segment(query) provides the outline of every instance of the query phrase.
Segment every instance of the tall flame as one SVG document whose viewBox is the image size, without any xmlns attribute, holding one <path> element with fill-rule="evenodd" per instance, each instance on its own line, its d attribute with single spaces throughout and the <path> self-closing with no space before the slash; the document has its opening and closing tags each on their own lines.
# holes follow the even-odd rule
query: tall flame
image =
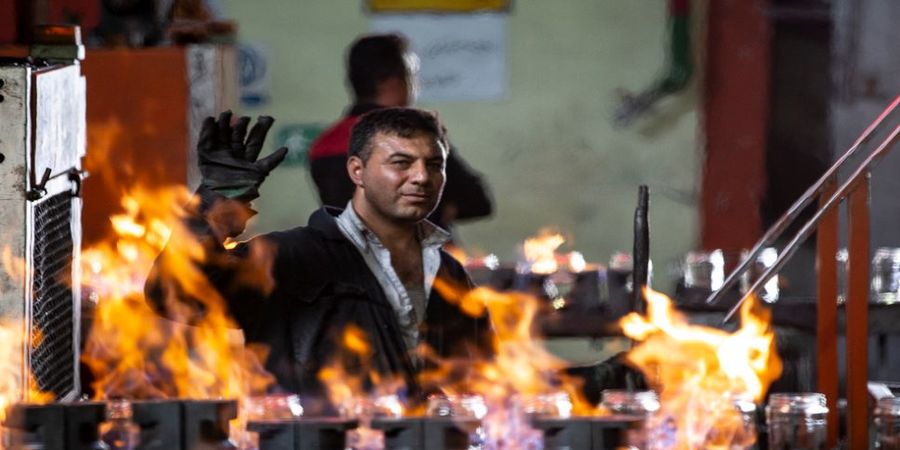
<svg viewBox="0 0 900 450">
<path fill-rule="evenodd" d="M 540 434 L 528 428 L 525 414 L 528 405 L 539 404 L 545 397 L 566 393 L 572 405 L 561 405 L 559 413 L 564 416 L 569 414 L 590 415 L 597 411 L 582 395 L 580 382 L 564 374 L 565 363 L 547 351 L 534 329 L 534 323 L 541 302 L 535 297 L 522 293 L 502 293 L 482 287 L 467 291 L 440 279 L 435 281 L 435 289 L 469 315 L 480 316 L 487 311 L 493 329 L 492 344 L 493 355 L 485 355 L 474 362 L 468 360 L 435 360 L 438 369 L 422 373 L 422 382 L 426 389 L 433 387 L 441 389 L 449 395 L 478 394 L 484 398 L 488 411 L 484 421 L 488 442 L 503 443 L 501 448 L 526 448 L 536 442 Z"/>
<path fill-rule="evenodd" d="M 676 433 L 663 440 L 674 439 L 673 448 L 685 449 L 742 447 L 754 443 L 755 436 L 745 432 L 741 412 L 735 404 L 749 399 L 758 403 L 762 400 L 769 386 L 781 374 L 782 364 L 775 351 L 774 334 L 770 326 L 770 315 L 754 297 L 743 304 L 741 311 L 741 327 L 733 333 L 702 326 L 689 324 L 686 318 L 673 309 L 671 300 L 659 293 L 648 289 L 644 291 L 648 306 L 646 317 L 632 312 L 620 322 L 625 335 L 642 342 L 628 353 L 627 360 L 642 371 L 659 392 L 661 401 L 660 420 L 674 421 Z"/>
<path fill-rule="evenodd" d="M 182 225 L 187 212 L 183 205 L 192 206 L 190 195 L 184 187 L 149 191 L 137 189 L 122 199 L 123 212 L 110 218 L 117 236 L 83 252 L 82 283 L 93 292 L 92 301 L 96 302 L 93 322 L 82 358 L 95 376 L 95 397 L 122 396 L 132 398 L 184 397 L 189 398 L 239 398 L 262 391 L 273 379 L 263 371 L 257 357 L 263 350 L 253 348 L 245 350 L 236 326 L 226 313 L 223 299 L 196 265 L 206 259 L 205 248 Z M 167 273 L 177 277 L 172 281 L 190 298 L 202 302 L 204 314 L 200 317 L 190 316 L 190 306 L 182 306 L 187 325 L 164 319 L 151 310 L 143 296 L 145 281 L 158 255 L 168 245 L 165 256 L 158 261 Z M 262 250 L 259 254 L 261 272 L 267 272 L 270 262 Z M 176 311 L 181 299 L 167 299 Z"/>
</svg>

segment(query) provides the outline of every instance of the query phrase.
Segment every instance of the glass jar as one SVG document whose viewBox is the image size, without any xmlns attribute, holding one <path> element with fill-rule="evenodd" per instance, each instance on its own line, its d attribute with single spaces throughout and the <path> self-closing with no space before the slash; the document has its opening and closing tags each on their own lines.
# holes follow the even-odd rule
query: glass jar
<svg viewBox="0 0 900 450">
<path fill-rule="evenodd" d="M 565 392 L 552 392 L 534 396 L 523 401 L 523 409 L 526 414 L 531 415 L 547 417 L 566 418 L 570 417 L 572 412 L 573 406 L 569 395 Z"/>
<path fill-rule="evenodd" d="M 465 419 L 474 419 L 481 421 L 487 416 L 488 410 L 486 402 L 482 396 L 475 394 L 450 395 L 444 394 L 433 394 L 428 396 L 427 403 L 426 415 L 430 417 L 451 417 Z M 487 436 L 487 430 L 484 425 L 479 424 L 470 430 L 467 450 L 483 450 L 486 444 Z"/>
<path fill-rule="evenodd" d="M 770 395 L 768 406 L 766 408 L 766 418 L 768 426 L 769 450 L 825 450 L 827 446 L 827 416 L 828 412 L 825 395 L 820 393 L 779 393 Z"/>
<path fill-rule="evenodd" d="M 105 442 L 109 449 L 116 450 L 132 450 L 137 448 L 140 441 L 140 427 L 132 421 L 132 406 L 129 400 L 123 399 L 112 399 L 107 403 L 106 410 L 106 421 L 101 426 L 100 430 L 103 442 Z"/>
<path fill-rule="evenodd" d="M 751 265 L 749 270 L 744 273 L 741 279 L 741 292 L 746 293 L 755 281 L 759 278 L 770 268 L 774 265 L 779 256 L 777 248 L 768 247 L 762 250 Z M 770 279 L 763 284 L 760 290 L 756 293 L 758 298 L 768 303 L 774 303 L 778 301 L 780 296 L 780 275 L 776 272 Z M 749 251 L 744 253 L 749 255 Z"/>
<path fill-rule="evenodd" d="M 895 450 L 900 449 L 900 398 L 896 397 L 888 397 L 879 400 L 874 412 L 874 419 L 876 434 L 876 449 Z"/>
<path fill-rule="evenodd" d="M 626 444 L 639 449 L 647 449 L 649 443 L 648 439 L 649 429 L 648 424 L 650 417 L 657 413 L 661 406 L 656 392 L 650 391 L 604 390 L 601 395 L 601 405 L 613 414 L 622 415 L 638 416 L 644 418 L 644 425 L 636 429 L 629 429 L 626 434 Z"/>
<path fill-rule="evenodd" d="M 872 263 L 872 282 L 871 287 L 872 293 L 871 302 L 885 304 L 892 304 L 900 301 L 900 261 L 900 248 L 887 248 L 883 247 L 876 250 Z"/>
<path fill-rule="evenodd" d="M 710 449 L 726 448 L 731 450 L 752 449 L 757 442 L 757 428 L 756 424 L 757 408 L 751 397 L 747 396 L 737 395 L 730 402 L 734 408 L 734 412 L 718 410 L 710 411 L 709 417 L 714 417 L 718 418 L 707 431 L 704 444 L 701 448 Z"/>
<path fill-rule="evenodd" d="M 707 291 L 715 291 L 721 288 L 724 281 L 725 273 L 725 263 L 724 252 L 718 249 L 707 252 L 703 251 L 694 251 L 688 252 L 683 261 L 681 269 L 682 281 L 685 288 L 702 290 Z"/>
<path fill-rule="evenodd" d="M 292 420 L 302 416 L 304 411 L 298 396 L 294 394 L 282 393 L 248 397 L 242 405 L 245 409 L 248 420 L 253 421 L 282 420 Z"/>
<path fill-rule="evenodd" d="M 483 397 L 473 394 L 454 395 L 436 394 L 428 395 L 426 415 L 433 417 L 463 417 L 468 418 L 483 419 L 487 412 L 487 407 Z"/>
</svg>

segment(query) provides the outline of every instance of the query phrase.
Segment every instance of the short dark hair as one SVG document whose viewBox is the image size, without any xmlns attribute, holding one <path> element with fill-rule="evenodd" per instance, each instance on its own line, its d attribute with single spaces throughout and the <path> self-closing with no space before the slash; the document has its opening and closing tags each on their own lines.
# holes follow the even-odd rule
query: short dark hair
<svg viewBox="0 0 900 450">
<path fill-rule="evenodd" d="M 358 38 L 350 47 L 347 60 L 347 76 L 352 89 L 357 100 L 365 100 L 373 98 L 376 94 L 379 83 L 395 77 L 407 79 L 410 69 L 405 58 L 409 47 L 408 40 L 399 34 L 375 34 Z"/>
<path fill-rule="evenodd" d="M 421 134 L 426 134 L 434 138 L 436 144 L 441 146 L 445 149 L 449 149 L 446 139 L 446 130 L 434 113 L 420 109 L 404 107 L 395 107 L 375 110 L 362 115 L 351 131 L 350 144 L 347 157 L 357 156 L 366 163 L 371 154 L 371 140 L 376 134 L 381 133 L 407 138 L 411 138 Z"/>
</svg>

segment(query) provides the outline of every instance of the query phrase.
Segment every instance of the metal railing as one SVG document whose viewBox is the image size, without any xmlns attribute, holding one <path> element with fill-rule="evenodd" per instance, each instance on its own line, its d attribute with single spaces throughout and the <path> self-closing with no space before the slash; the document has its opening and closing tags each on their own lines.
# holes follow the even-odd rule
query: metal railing
<svg viewBox="0 0 900 450">
<path fill-rule="evenodd" d="M 838 206 L 846 199 L 848 208 L 848 257 L 846 317 L 847 329 L 847 360 L 848 440 L 849 448 L 868 448 L 867 376 L 868 354 L 868 304 L 870 259 L 869 200 L 870 176 L 873 165 L 900 140 L 900 95 L 866 129 L 850 148 L 768 229 L 738 266 L 728 276 L 721 287 L 707 298 L 708 305 L 720 301 L 724 293 L 735 285 L 753 265 L 764 249 L 771 246 L 800 216 L 817 199 L 819 203 L 814 214 L 779 252 L 778 258 L 752 284 L 724 318 L 729 321 L 748 298 L 760 290 L 770 278 L 779 272 L 807 238 L 817 229 L 817 342 L 818 390 L 827 396 L 829 409 L 829 448 L 837 446 L 839 424 L 837 403 L 838 393 L 837 323 L 838 319 L 837 284 Z M 870 150 L 865 158 L 838 187 L 839 171 L 857 160 L 854 156 L 866 154 L 863 150 Z M 873 137 L 885 129 L 889 130 L 886 137 L 873 147 L 869 145 Z"/>
</svg>

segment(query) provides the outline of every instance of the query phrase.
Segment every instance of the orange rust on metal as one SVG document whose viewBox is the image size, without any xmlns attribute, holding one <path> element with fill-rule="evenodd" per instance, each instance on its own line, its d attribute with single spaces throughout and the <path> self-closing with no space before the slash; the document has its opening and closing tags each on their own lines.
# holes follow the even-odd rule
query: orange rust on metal
<svg viewBox="0 0 900 450">
<path fill-rule="evenodd" d="M 868 448 L 868 393 L 867 389 L 868 367 L 868 307 L 870 258 L 869 253 L 870 236 L 869 197 L 869 180 L 867 176 L 853 189 L 848 201 L 849 221 L 848 295 L 846 309 L 847 362 L 848 436 L 848 448 Z"/>
<path fill-rule="evenodd" d="M 839 383 L 838 376 L 839 370 L 837 346 L 838 345 L 837 268 L 836 254 L 838 249 L 838 209 L 834 208 L 823 216 L 818 228 L 817 237 L 817 328 L 817 389 L 826 396 L 827 405 L 829 409 L 828 424 L 828 448 L 836 448 L 838 439 L 839 417 L 837 406 Z M 820 197 L 820 208 L 835 192 L 835 184 L 833 179 L 825 188 Z"/>
<path fill-rule="evenodd" d="M 63 25 L 40 25 L 35 27 L 33 39 L 34 43 L 50 45 L 81 45 L 81 35 L 79 26 Z"/>
</svg>

